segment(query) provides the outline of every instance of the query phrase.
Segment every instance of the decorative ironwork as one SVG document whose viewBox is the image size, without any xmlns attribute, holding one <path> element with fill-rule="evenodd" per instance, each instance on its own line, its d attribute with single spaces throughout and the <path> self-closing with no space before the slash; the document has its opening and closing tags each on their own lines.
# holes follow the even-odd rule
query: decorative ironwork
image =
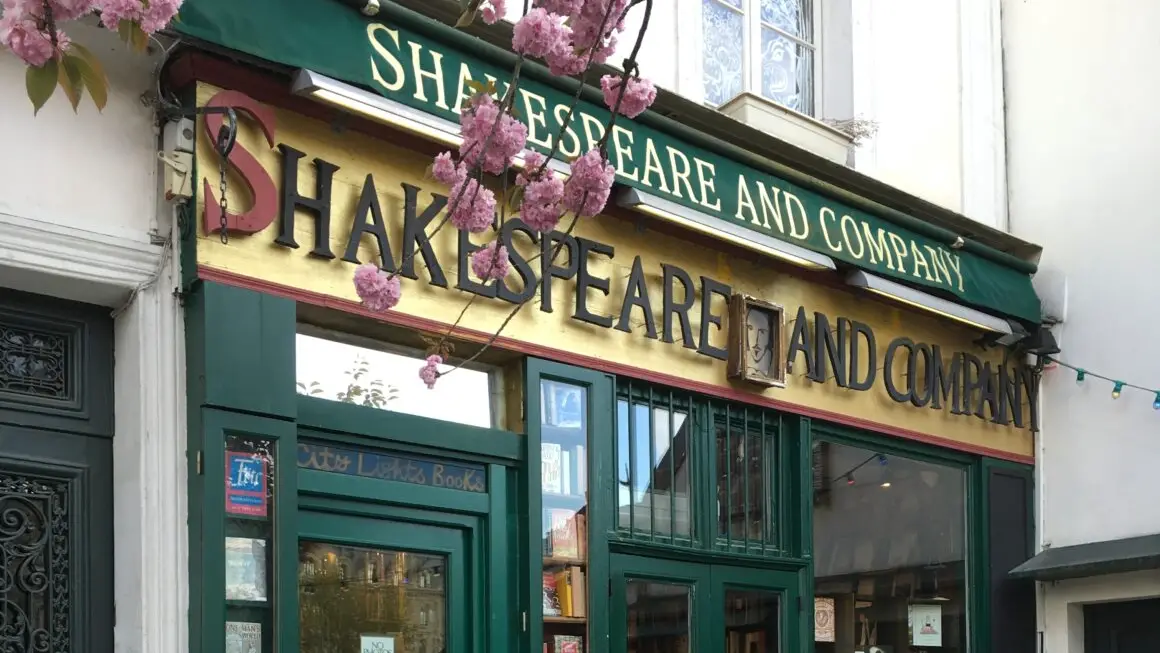
<svg viewBox="0 0 1160 653">
<path fill-rule="evenodd" d="M 34 330 L 24 326 L 0 322 L 0 393 L 9 393 L 49 399 L 68 399 L 73 395 L 70 391 L 69 364 L 70 343 L 67 335 Z"/>
<path fill-rule="evenodd" d="M 69 616 L 69 563 L 68 482 L 13 475 L 0 472 L 0 653 L 68 653 L 70 649 Z"/>
</svg>

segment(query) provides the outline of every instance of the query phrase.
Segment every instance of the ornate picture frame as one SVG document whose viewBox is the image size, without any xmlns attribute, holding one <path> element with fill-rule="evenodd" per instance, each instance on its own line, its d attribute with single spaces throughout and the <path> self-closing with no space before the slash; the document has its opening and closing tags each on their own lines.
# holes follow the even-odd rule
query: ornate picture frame
<svg viewBox="0 0 1160 653">
<path fill-rule="evenodd" d="M 782 306 L 739 293 L 731 295 L 729 306 L 728 352 L 727 371 L 728 378 L 763 387 L 785 387 L 786 371 L 784 348 L 784 310 Z"/>
</svg>

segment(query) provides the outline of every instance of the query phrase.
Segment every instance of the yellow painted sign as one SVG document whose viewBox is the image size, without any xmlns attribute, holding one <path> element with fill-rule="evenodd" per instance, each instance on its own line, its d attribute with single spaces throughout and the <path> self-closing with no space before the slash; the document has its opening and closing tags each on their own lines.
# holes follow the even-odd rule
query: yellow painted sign
<svg viewBox="0 0 1160 653">
<path fill-rule="evenodd" d="M 227 215 L 228 226 L 249 225 L 223 245 L 214 231 L 221 216 L 216 211 L 216 174 L 220 161 L 207 138 L 198 139 L 198 168 L 206 179 L 206 221 L 199 220 L 197 263 L 205 273 L 257 280 L 264 288 L 282 288 L 293 296 L 325 297 L 358 302 L 351 279 L 357 262 L 374 262 L 403 272 L 403 300 L 382 319 L 446 329 L 475 296 L 461 324 L 476 334 L 494 333 L 512 310 L 513 302 L 529 302 L 502 331 L 504 337 L 538 352 L 554 351 L 568 361 L 796 411 L 817 417 L 1023 461 L 1033 456 L 1030 418 L 1036 390 L 1034 378 L 996 352 L 980 350 L 970 329 L 837 288 L 811 283 L 771 267 L 758 257 L 721 243 L 688 242 L 659 224 L 601 216 L 580 220 L 571 236 L 559 234 L 540 239 L 509 218 L 501 234 L 513 253 L 514 270 L 502 284 L 482 285 L 470 275 L 468 255 L 496 234 L 468 235 L 447 227 L 432 233 L 443 211 L 446 189 L 424 177 L 430 157 L 283 110 L 254 105 L 243 121 L 232 160 L 247 178 L 244 184 L 232 183 L 228 204 L 243 215 Z M 727 304 L 730 293 L 742 293 L 786 306 L 786 347 L 791 362 L 786 387 L 762 390 L 728 381 L 725 366 Z M 202 85 L 197 96 L 200 104 L 210 103 L 219 90 Z M 560 242 L 570 256 L 536 257 Z M 860 328 L 871 330 L 878 345 L 871 348 Z M 874 387 L 859 388 L 873 371 Z M 277 193 L 275 204 L 262 193 Z"/>
</svg>

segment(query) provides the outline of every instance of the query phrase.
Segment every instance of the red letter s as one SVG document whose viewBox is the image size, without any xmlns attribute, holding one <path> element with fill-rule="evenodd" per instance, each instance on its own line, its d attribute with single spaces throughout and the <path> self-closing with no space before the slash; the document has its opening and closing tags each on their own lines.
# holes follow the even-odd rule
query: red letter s
<svg viewBox="0 0 1160 653">
<path fill-rule="evenodd" d="M 235 144 L 226 162 L 237 171 L 253 199 L 253 207 L 248 211 L 241 213 L 226 212 L 226 229 L 231 232 L 250 234 L 260 232 L 271 224 L 276 216 L 278 195 L 273 180 L 257 159 L 240 144 Z M 272 110 L 239 91 L 225 90 L 214 95 L 205 105 L 213 107 L 232 107 L 239 113 L 247 113 L 256 121 L 263 132 L 270 147 L 274 147 L 275 116 Z M 209 179 L 203 179 L 204 223 L 206 233 L 211 234 L 220 230 L 222 225 L 221 206 L 214 197 Z M 226 117 L 221 114 L 206 114 L 204 119 L 205 135 L 214 143 Z"/>
</svg>

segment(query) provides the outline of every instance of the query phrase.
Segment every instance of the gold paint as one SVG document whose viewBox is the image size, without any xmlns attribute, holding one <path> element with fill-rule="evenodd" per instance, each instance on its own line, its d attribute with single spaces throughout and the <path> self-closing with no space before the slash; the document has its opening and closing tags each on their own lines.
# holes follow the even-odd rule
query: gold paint
<svg viewBox="0 0 1160 653">
<path fill-rule="evenodd" d="M 586 324 L 573 319 L 575 280 L 553 280 L 554 313 L 541 312 L 537 297 L 512 320 L 502 335 L 515 340 L 748 394 L 960 443 L 1025 456 L 1034 455 L 1030 431 L 1000 426 L 969 416 L 892 402 L 879 381 L 870 391 L 859 392 L 807 381 L 798 364 L 784 389 L 757 390 L 726 381 L 725 363 L 682 348 L 678 326 L 674 345 L 644 337 L 637 311 L 631 334 Z M 697 285 L 701 274 L 729 281 L 734 290 L 785 306 L 790 317 L 801 307 L 826 314 L 834 325 L 838 316 L 867 323 L 875 330 L 878 346 L 877 368 L 881 368 L 887 344 L 899 335 L 941 347 L 945 357 L 956 351 L 969 351 L 998 366 L 1002 354 L 981 351 L 972 344 L 978 333 L 951 322 L 858 295 L 844 289 L 810 283 L 789 273 L 772 274 L 764 264 L 737 265 L 746 255 L 726 244 L 690 243 L 671 234 L 637 229 L 633 222 L 605 216 L 580 220 L 574 234 L 616 247 L 616 257 L 591 256 L 592 273 L 611 278 L 610 297 L 591 291 L 589 303 L 594 313 L 617 316 L 634 255 L 641 257 L 658 326 L 661 321 L 662 261 L 685 269 Z M 345 249 L 354 211 L 366 174 L 374 174 L 396 261 L 401 260 L 402 182 L 421 187 L 420 208 L 427 205 L 431 192 L 447 192 L 423 176 L 430 158 L 351 131 L 335 133 L 326 123 L 278 109 L 276 140 L 337 165 L 333 186 L 331 246 L 337 258 L 328 261 L 309 257 L 306 247 L 295 250 L 274 245 L 278 222 L 252 236 L 234 235 L 227 245 L 199 231 L 198 264 L 235 274 L 350 301 L 358 301 L 351 279 L 355 266 L 337 259 Z M 429 286 L 425 272 L 420 272 L 420 281 L 403 280 L 403 299 L 394 311 L 451 325 L 472 294 Z M 464 327 L 492 334 L 512 309 L 508 303 L 478 297 L 464 318 Z M 279 153 L 265 146 L 263 136 L 245 120 L 238 139 L 280 183 Z M 447 227 L 431 239 L 452 287 L 457 275 L 455 231 Z M 198 139 L 198 170 L 217 170 L 217 159 L 206 139 Z M 312 243 L 315 221 L 306 214 L 298 214 L 295 236 L 300 243 Z M 299 173 L 299 193 L 314 196 L 314 166 L 303 164 Z M 369 237 L 358 248 L 361 261 L 375 260 L 377 253 Z M 695 336 L 700 329 L 699 301 L 689 315 Z M 203 105 L 217 89 L 201 85 L 197 96 Z M 726 331 L 714 331 L 712 343 L 726 345 Z M 529 255 L 538 251 L 519 236 L 520 249 Z M 231 184 L 230 202 L 241 201 L 238 184 Z M 472 241 L 483 244 L 488 238 L 476 235 Z M 723 315 L 723 302 L 714 311 Z"/>
<path fill-rule="evenodd" d="M 406 82 L 405 71 L 402 64 L 374 35 L 378 32 L 386 32 L 398 49 L 399 45 L 399 33 L 380 23 L 369 23 L 367 30 L 367 35 L 373 50 L 385 59 L 393 71 L 395 76 L 393 82 L 387 82 L 381 74 L 377 64 L 373 57 L 371 58 L 372 78 L 384 88 L 389 91 L 400 91 Z"/>
</svg>

